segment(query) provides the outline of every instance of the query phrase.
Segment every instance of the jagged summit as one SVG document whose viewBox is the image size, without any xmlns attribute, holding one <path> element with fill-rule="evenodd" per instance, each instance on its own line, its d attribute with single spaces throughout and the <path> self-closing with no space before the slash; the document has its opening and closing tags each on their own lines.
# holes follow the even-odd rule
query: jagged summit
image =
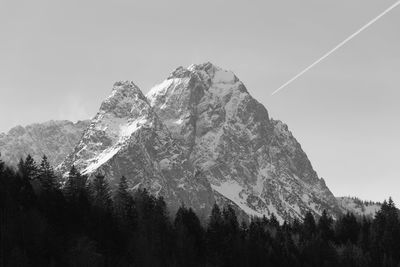
<svg viewBox="0 0 400 267">
<path fill-rule="evenodd" d="M 179 67 L 172 72 L 168 77 L 168 78 L 161 83 L 153 87 L 146 95 L 152 105 L 155 105 L 154 101 L 159 97 L 176 90 L 183 88 L 191 89 L 193 94 L 203 94 L 202 90 L 210 91 L 209 93 L 218 97 L 222 97 L 225 95 L 232 93 L 232 91 L 237 90 L 247 92 L 245 87 L 232 71 L 225 70 L 209 62 L 201 64 L 193 64 L 186 68 Z M 179 85 L 177 89 L 174 85 Z M 183 86 L 189 84 L 192 86 Z"/>
<path fill-rule="evenodd" d="M 193 207 L 201 213 L 207 214 L 215 201 L 222 205 L 229 203 L 248 215 L 261 216 L 275 214 L 280 221 L 292 218 L 301 218 L 308 210 L 318 215 L 325 209 L 337 216 L 341 211 L 335 198 L 314 170 L 306 155 L 285 124 L 271 119 L 265 107 L 251 96 L 244 85 L 233 72 L 225 70 L 208 62 L 175 69 L 167 79 L 154 87 L 144 96 L 140 90 L 132 81 L 115 82 L 111 95 L 102 103 L 99 111 L 84 134 L 80 142 L 59 169 L 67 172 L 73 164 L 83 172 L 90 175 L 99 172 L 105 173 L 113 186 L 123 174 L 128 178 L 130 189 L 145 187 L 155 194 L 164 196 L 168 204 L 176 208 L 182 203 Z"/>
<path fill-rule="evenodd" d="M 205 174 L 213 189 L 217 200 L 233 203 L 248 214 L 259 216 L 275 213 L 280 220 L 302 216 L 308 209 L 319 215 L 323 209 L 330 210 L 332 214 L 339 214 L 339 209 L 334 197 L 325 184 L 317 175 L 300 145 L 292 135 L 285 124 L 270 119 L 266 108 L 251 96 L 244 85 L 233 72 L 224 70 L 210 63 L 205 63 L 176 69 L 165 81 L 151 89 L 146 96 L 154 110 L 176 139 L 181 141 L 185 146 L 188 158 L 194 166 Z"/>
<path fill-rule="evenodd" d="M 209 215 L 212 205 L 216 202 L 221 205 L 230 204 L 243 213 L 256 216 L 270 216 L 273 212 L 280 221 L 303 217 L 309 210 L 315 215 L 321 214 L 324 209 L 336 217 L 348 209 L 349 201 L 336 200 L 323 179 L 318 177 L 306 155 L 286 124 L 270 118 L 267 109 L 249 94 L 245 86 L 234 73 L 208 62 L 175 69 L 165 80 L 151 89 L 146 95 L 131 81 L 119 81 L 114 84 L 110 95 L 102 103 L 95 117 L 89 122 L 70 123 L 65 121 L 13 128 L 8 134 L 0 134 L 0 150 L 7 162 L 14 161 L 29 153 L 37 157 L 46 154 L 56 163 L 60 162 L 60 156 L 66 159 L 56 168 L 65 175 L 74 164 L 81 172 L 90 176 L 100 172 L 105 174 L 114 189 L 121 176 L 127 177 L 129 189 L 146 188 L 154 195 L 162 195 L 173 212 L 183 203 L 205 216 Z M 7 151 L 18 151 L 13 155 Z"/>
<path fill-rule="evenodd" d="M 147 100 L 140 89 L 131 81 L 119 81 L 114 84 L 112 90 L 111 95 L 104 100 L 100 107 L 100 110 L 98 116 L 100 116 L 100 113 L 107 113 L 111 112 L 114 115 L 120 118 L 127 117 L 133 117 L 137 116 L 136 112 L 141 112 L 146 109 L 146 106 L 148 106 Z"/>
<path fill-rule="evenodd" d="M 61 167 L 64 172 L 69 170 L 64 168 L 72 163 L 78 167 L 83 173 L 89 174 L 95 171 L 109 160 L 125 146 L 128 139 L 139 129 L 143 127 L 151 127 L 154 122 L 154 114 L 146 98 L 138 87 L 132 81 L 121 81 L 115 83 L 112 89 L 111 95 L 104 100 L 100 107 L 100 110 L 92 120 L 89 127 L 85 132 L 80 142 L 77 146 L 74 153 L 69 156 Z"/>
<path fill-rule="evenodd" d="M 190 65 L 187 69 L 192 72 L 198 74 L 204 79 L 209 79 L 214 83 L 224 83 L 233 84 L 239 81 L 238 79 L 232 71 L 226 70 L 223 69 L 209 62 L 206 63 L 200 64 L 194 64 Z"/>
<path fill-rule="evenodd" d="M 117 92 L 127 95 L 136 95 L 134 94 L 142 95 L 142 93 L 140 89 L 133 81 L 127 80 L 125 81 L 119 81 L 115 82 L 113 86 L 112 91 L 111 97 Z"/>
<path fill-rule="evenodd" d="M 194 75 L 201 79 L 204 82 L 208 83 L 209 86 L 213 83 L 218 84 L 218 83 L 233 84 L 239 81 L 239 80 L 232 71 L 226 70 L 219 67 L 209 62 L 201 64 L 193 64 L 186 68 L 180 67 L 173 71 L 169 77 L 170 78 L 181 78 L 190 75 Z"/>
<path fill-rule="evenodd" d="M 76 148 L 58 168 L 61 172 L 67 173 L 73 164 L 82 172 L 90 176 L 97 173 L 104 173 L 109 180 L 111 186 L 115 188 L 121 176 L 127 177 L 130 190 L 145 187 L 154 195 L 162 195 L 173 210 L 177 209 L 182 202 L 193 207 L 201 214 L 207 215 L 214 201 L 211 188 L 204 176 L 196 174 L 195 169 L 187 160 L 185 151 L 176 140 L 172 138 L 171 134 L 154 111 L 141 91 L 131 82 L 119 82 L 114 85 L 111 95 L 103 102 L 99 111 L 90 124 Z"/>
</svg>

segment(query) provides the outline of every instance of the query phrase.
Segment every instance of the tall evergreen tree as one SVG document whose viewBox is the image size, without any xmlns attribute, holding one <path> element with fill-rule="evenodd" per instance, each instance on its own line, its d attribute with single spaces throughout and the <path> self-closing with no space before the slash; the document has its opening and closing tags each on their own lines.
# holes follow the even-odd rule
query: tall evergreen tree
<svg viewBox="0 0 400 267">
<path fill-rule="evenodd" d="M 312 237 L 316 232 L 316 225 L 314 217 L 311 212 L 307 212 L 305 215 L 305 217 L 303 223 L 303 228 L 302 235 L 303 233 L 303 238 L 310 240 Z"/>
<path fill-rule="evenodd" d="M 277 218 L 274 213 L 271 213 L 270 219 L 268 220 L 268 224 L 274 228 L 276 229 L 279 228 L 279 223 L 277 219 Z"/>
<path fill-rule="evenodd" d="M 222 260 L 221 258 L 223 246 L 223 221 L 221 211 L 218 205 L 215 203 L 212 209 L 207 229 L 206 234 L 207 249 L 211 264 L 218 266 L 221 264 Z"/>
<path fill-rule="evenodd" d="M 71 201 L 76 201 L 87 194 L 87 178 L 85 175 L 81 175 L 74 165 L 73 165 L 70 170 L 68 176 L 64 189 L 64 193 L 67 198 Z"/>
<path fill-rule="evenodd" d="M 397 241 L 400 240 L 400 227 L 399 212 L 396 207 L 392 199 L 390 197 L 388 202 L 386 199 L 382 205 L 381 210 L 376 213 L 375 219 L 372 225 L 371 242 L 373 245 L 375 252 L 380 252 L 380 258 L 387 263 L 391 262 L 392 260 L 396 261 L 400 261 L 400 256 L 398 252 L 400 251 L 400 242 Z"/>
<path fill-rule="evenodd" d="M 222 240 L 222 246 L 223 252 L 221 256 L 226 265 L 230 266 L 234 266 L 238 258 L 240 251 L 240 234 L 239 229 L 240 231 L 239 225 L 235 211 L 231 205 L 224 206 L 222 213 L 222 218 L 223 224 L 222 229 L 223 233 Z"/>
<path fill-rule="evenodd" d="M 25 161 L 21 159 L 18 165 L 18 169 L 23 178 L 30 181 L 35 180 L 38 176 L 38 168 L 36 163 L 30 154 L 26 157 Z"/>
<path fill-rule="evenodd" d="M 339 242 L 345 243 L 349 242 L 353 243 L 353 244 L 357 242 L 359 234 L 359 222 L 358 224 L 357 219 L 352 213 L 348 213 L 343 216 L 337 220 L 335 227 L 336 237 L 337 238 Z"/>
<path fill-rule="evenodd" d="M 333 219 L 327 214 L 326 210 L 323 210 L 322 216 L 319 219 L 317 227 L 318 232 L 324 240 L 333 240 L 334 234 L 332 227 L 333 223 Z"/>
<path fill-rule="evenodd" d="M 122 219 L 126 219 L 133 201 L 132 196 L 129 194 L 128 189 L 128 185 L 127 180 L 125 176 L 122 176 L 119 182 L 118 187 L 114 196 L 114 201 L 115 211 L 116 215 Z"/>
<path fill-rule="evenodd" d="M 40 164 L 38 172 L 38 176 L 41 183 L 42 187 L 45 191 L 51 191 L 57 188 L 58 187 L 57 185 L 56 176 L 53 168 L 50 164 L 45 154 L 42 158 L 41 164 Z"/>
<path fill-rule="evenodd" d="M 111 198 L 111 192 L 108 184 L 106 180 L 105 181 L 105 176 L 101 174 L 96 174 L 92 182 L 91 183 L 91 196 L 95 207 L 106 209 L 106 210 L 110 208 L 112 203 Z"/>
<path fill-rule="evenodd" d="M 4 169 L 5 165 L 3 161 L 1 159 L 1 152 L 0 154 L 0 173 L 2 173 Z"/>
<path fill-rule="evenodd" d="M 204 236 L 203 229 L 199 220 L 197 216 L 192 209 L 188 209 L 181 205 L 175 217 L 174 226 L 176 234 L 176 239 L 177 255 L 179 266 L 203 266 L 204 262 L 205 251 Z"/>
<path fill-rule="evenodd" d="M 31 182 L 37 178 L 37 167 L 35 162 L 32 157 L 28 154 L 25 161 L 21 157 L 18 167 L 18 173 L 19 175 L 18 180 L 20 184 L 19 187 L 19 199 L 24 206 L 31 206 L 35 200 L 35 196 L 33 188 Z"/>
</svg>

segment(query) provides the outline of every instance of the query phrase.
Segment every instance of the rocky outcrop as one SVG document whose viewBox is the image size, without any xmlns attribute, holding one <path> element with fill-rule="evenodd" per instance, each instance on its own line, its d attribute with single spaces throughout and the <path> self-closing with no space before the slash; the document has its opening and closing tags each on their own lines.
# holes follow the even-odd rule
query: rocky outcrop
<svg viewBox="0 0 400 267">
<path fill-rule="evenodd" d="M 173 213 L 183 203 L 194 208 L 203 216 L 208 215 L 214 200 L 210 185 L 201 173 L 197 173 L 192 164 L 187 160 L 185 152 L 179 141 L 173 139 L 169 131 L 153 111 L 146 98 L 138 88 L 131 82 L 117 82 L 113 88 L 112 94 L 102 104 L 100 110 L 91 122 L 89 127 L 85 132 L 82 139 L 75 149 L 59 167 L 62 172 L 67 172 L 73 164 L 85 174 L 90 175 L 100 173 L 105 174 L 112 186 L 116 186 L 121 176 L 126 176 L 130 189 L 145 188 L 157 196 L 163 196 Z"/>
<path fill-rule="evenodd" d="M 334 197 L 323 180 L 318 177 L 301 146 L 292 135 L 287 126 L 281 122 L 270 119 L 267 110 L 249 94 L 245 86 L 232 72 L 221 69 L 210 63 L 193 65 L 188 68 L 178 68 L 163 82 L 152 89 L 147 96 L 154 110 L 172 133 L 175 139 L 183 141 L 188 158 L 193 165 L 205 174 L 215 194 L 221 195 L 233 202 L 248 214 L 258 216 L 276 214 L 280 220 L 301 217 L 309 210 L 318 215 L 325 209 L 335 216 L 341 213 Z"/>
</svg>

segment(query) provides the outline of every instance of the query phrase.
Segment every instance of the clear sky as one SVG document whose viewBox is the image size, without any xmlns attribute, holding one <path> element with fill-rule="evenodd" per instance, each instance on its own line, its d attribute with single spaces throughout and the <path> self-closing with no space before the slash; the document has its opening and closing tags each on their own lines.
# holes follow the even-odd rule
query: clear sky
<svg viewBox="0 0 400 267">
<path fill-rule="evenodd" d="M 335 195 L 349 195 L 380 201 L 391 195 L 400 206 L 400 175 L 398 169 L 400 162 L 400 74 L 400 7 L 393 11 L 312 70 L 276 95 L 270 96 L 273 91 L 396 1 L 392 0 L 338 0 L 332 1 L 310 0 L 249 0 L 245 1 L 221 0 L 183 1 L 173 0 L 152 1 L 116 0 L 110 1 L 0 0 L 0 132 L 8 131 L 12 126 L 55 119 L 75 120 L 89 118 L 95 114 L 101 102 L 110 92 L 112 84 L 117 80 L 132 80 L 146 92 L 156 83 L 161 82 L 175 67 L 210 61 L 224 68 L 234 71 L 245 84 L 252 95 L 267 107 L 272 117 L 284 121 L 302 145 L 319 175 L 323 177 Z"/>
</svg>

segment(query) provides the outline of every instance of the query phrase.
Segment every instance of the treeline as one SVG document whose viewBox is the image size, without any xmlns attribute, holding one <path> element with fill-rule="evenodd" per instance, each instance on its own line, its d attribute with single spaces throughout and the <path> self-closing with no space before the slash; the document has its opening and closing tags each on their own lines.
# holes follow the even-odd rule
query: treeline
<svg viewBox="0 0 400 267">
<path fill-rule="evenodd" d="M 353 197 L 349 196 L 345 198 L 353 200 L 353 202 L 359 206 L 363 206 L 363 205 L 367 206 L 376 205 L 382 205 L 382 203 L 378 202 L 362 200 L 356 197 Z"/>
<path fill-rule="evenodd" d="M 29 155 L 25 160 L 21 160 L 16 171 L 7 167 L 0 160 L 0 266 L 230 266 L 395 266 L 399 266 L 400 258 L 400 225 L 398 212 L 392 200 L 383 203 L 382 208 L 373 219 L 357 219 L 353 214 L 347 214 L 335 221 L 325 212 L 317 220 L 308 212 L 303 221 L 284 222 L 281 226 L 275 217 L 252 219 L 250 223 L 238 222 L 235 212 L 229 205 L 221 209 L 215 205 L 207 222 L 201 222 L 191 208 L 181 207 L 172 220 L 162 198 L 149 195 L 144 189 L 129 193 L 126 179 L 122 176 L 116 191 L 112 194 L 104 176 L 98 174 L 90 181 L 73 167 L 65 184 L 61 187 L 53 169 L 45 158 L 38 166 Z"/>
</svg>

